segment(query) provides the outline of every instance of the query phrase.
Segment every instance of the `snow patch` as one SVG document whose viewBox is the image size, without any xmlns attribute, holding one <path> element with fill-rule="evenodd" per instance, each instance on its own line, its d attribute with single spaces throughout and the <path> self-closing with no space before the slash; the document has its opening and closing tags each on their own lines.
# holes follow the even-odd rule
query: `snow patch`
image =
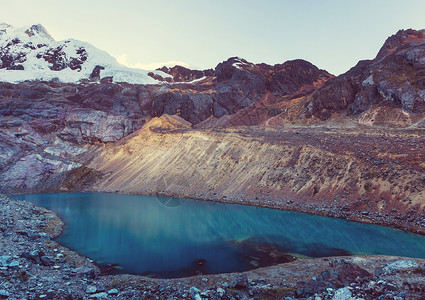
<svg viewBox="0 0 425 300">
<path fill-rule="evenodd" d="M 182 84 L 182 83 L 186 84 L 190 84 L 194 83 L 199 82 L 207 78 L 207 76 L 203 76 L 203 77 L 197 79 L 191 80 L 193 81 L 181 82 L 179 81 L 175 82 L 171 82 L 171 84 Z M 170 84 L 169 82 L 168 84 Z"/>
<path fill-rule="evenodd" d="M 372 73 L 369 77 L 362 82 L 362 86 L 372 86 L 374 83 L 373 76 Z"/>
</svg>

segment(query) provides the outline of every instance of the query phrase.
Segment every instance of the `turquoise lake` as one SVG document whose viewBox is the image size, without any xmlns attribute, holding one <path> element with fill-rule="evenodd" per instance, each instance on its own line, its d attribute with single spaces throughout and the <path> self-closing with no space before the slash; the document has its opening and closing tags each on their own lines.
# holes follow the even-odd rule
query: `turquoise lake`
<svg viewBox="0 0 425 300">
<path fill-rule="evenodd" d="M 123 273 L 140 274 L 162 278 L 168 278 L 204 274 L 244 271 L 258 267 L 290 261 L 295 257 L 320 257 L 340 255 L 370 254 L 391 255 L 425 258 L 425 237 L 389 228 L 299 213 L 248 206 L 182 199 L 147 196 L 98 193 L 67 193 L 62 194 L 35 194 L 11 196 L 12 199 L 29 201 L 39 206 L 53 210 L 66 223 L 63 234 L 56 239 L 59 243 L 92 259 L 107 273 Z"/>
</svg>

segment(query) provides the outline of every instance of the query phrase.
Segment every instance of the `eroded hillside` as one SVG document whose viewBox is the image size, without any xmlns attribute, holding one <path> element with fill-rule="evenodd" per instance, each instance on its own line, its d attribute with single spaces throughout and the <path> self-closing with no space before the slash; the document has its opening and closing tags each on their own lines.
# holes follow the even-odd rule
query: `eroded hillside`
<svg viewBox="0 0 425 300">
<path fill-rule="evenodd" d="M 284 128 L 242 127 L 236 129 L 206 130 L 202 131 L 187 129 L 187 125 L 170 116 L 152 119 L 141 129 L 114 144 L 91 149 L 86 166 L 102 176 L 95 176 L 89 188 L 98 191 L 162 195 L 229 201 L 304 211 L 403 226 L 420 229 L 424 209 L 425 165 L 422 160 L 425 138 L 422 131 L 392 131 L 360 126 L 351 128 L 325 127 L 302 127 L 288 126 Z M 74 189 L 72 182 L 66 188 Z"/>
</svg>

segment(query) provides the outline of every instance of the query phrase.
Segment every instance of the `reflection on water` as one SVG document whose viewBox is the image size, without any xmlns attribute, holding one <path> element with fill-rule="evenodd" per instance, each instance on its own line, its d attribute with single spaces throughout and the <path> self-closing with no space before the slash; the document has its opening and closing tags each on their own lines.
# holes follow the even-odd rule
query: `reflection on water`
<svg viewBox="0 0 425 300">
<path fill-rule="evenodd" d="M 218 273 L 248 270 L 257 267 L 291 261 L 293 256 L 317 257 L 356 254 L 383 254 L 425 258 L 425 237 L 408 233 L 393 229 L 298 213 L 246 206 L 207 202 L 185 199 L 174 199 L 145 196 L 93 193 L 72 193 L 70 194 L 39 194 L 12 196 L 12 198 L 29 201 L 55 211 L 65 222 L 64 234 L 57 239 L 60 243 L 93 259 L 101 266 L 116 264 L 115 272 L 144 274 L 159 277 L 176 277 L 204 273 Z"/>
</svg>

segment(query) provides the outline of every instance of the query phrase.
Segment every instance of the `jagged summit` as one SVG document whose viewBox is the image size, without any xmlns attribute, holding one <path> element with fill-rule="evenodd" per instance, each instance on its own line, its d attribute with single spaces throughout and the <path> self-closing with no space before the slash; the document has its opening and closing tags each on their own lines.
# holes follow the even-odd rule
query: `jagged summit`
<svg viewBox="0 0 425 300">
<path fill-rule="evenodd" d="M 425 30 L 418 30 L 409 29 L 401 30 L 389 37 L 381 48 L 375 59 L 361 61 L 347 72 L 329 81 L 322 87 L 307 97 L 305 114 L 306 118 L 316 117 L 322 121 L 336 116 L 342 112 L 347 115 L 360 116 L 360 122 L 367 124 L 388 125 L 399 127 L 415 126 L 422 127 L 424 123 L 425 105 L 425 79 L 424 75 L 425 59 Z"/>
<path fill-rule="evenodd" d="M 54 42 L 54 39 L 43 25 L 39 24 L 30 25 L 21 27 L 16 27 L 12 25 L 5 23 L 0 23 L 0 35 L 6 35 L 23 40 L 28 40 L 28 38 L 36 38 L 47 39 Z"/>
<path fill-rule="evenodd" d="M 0 35 L 4 34 L 11 25 L 10 25 L 6 23 L 0 23 Z"/>
<path fill-rule="evenodd" d="M 401 29 L 395 34 L 387 38 L 383 46 L 382 46 L 375 59 L 380 59 L 392 53 L 399 47 L 403 45 L 415 42 L 419 42 L 425 40 L 425 29 L 419 30 L 409 29 L 405 30 Z"/>
<path fill-rule="evenodd" d="M 35 24 L 37 25 L 33 25 L 24 32 L 27 34 L 31 37 L 37 35 L 45 37 L 53 41 L 54 40 L 53 38 L 48 32 L 45 27 L 40 24 Z"/>
<path fill-rule="evenodd" d="M 54 39 L 48 32 L 46 28 L 42 25 L 40 24 L 36 24 L 29 26 L 19 27 L 15 27 L 9 24 L 5 23 L 0 23 L 0 35 L 5 34 L 10 34 L 14 33 L 15 35 L 19 35 L 23 33 L 27 34 L 29 36 L 27 37 L 39 36 L 53 41 Z"/>
<path fill-rule="evenodd" d="M 126 82 L 136 84 L 148 84 L 157 83 L 158 81 L 148 75 L 148 71 L 139 69 L 132 69 L 119 64 L 114 57 L 86 42 L 73 39 L 69 39 L 62 41 L 55 41 L 45 28 L 40 24 L 18 28 L 12 26 L 3 22 L 0 26 L 0 81 L 11 82 L 16 82 L 28 80 L 43 80 L 47 81 L 56 78 L 60 81 L 65 82 L 78 82 L 82 80 L 89 80 L 94 69 L 98 66 L 103 68 L 99 77 L 112 77 L 115 82 Z M 152 72 L 166 78 L 171 76 L 160 71 Z"/>
</svg>

